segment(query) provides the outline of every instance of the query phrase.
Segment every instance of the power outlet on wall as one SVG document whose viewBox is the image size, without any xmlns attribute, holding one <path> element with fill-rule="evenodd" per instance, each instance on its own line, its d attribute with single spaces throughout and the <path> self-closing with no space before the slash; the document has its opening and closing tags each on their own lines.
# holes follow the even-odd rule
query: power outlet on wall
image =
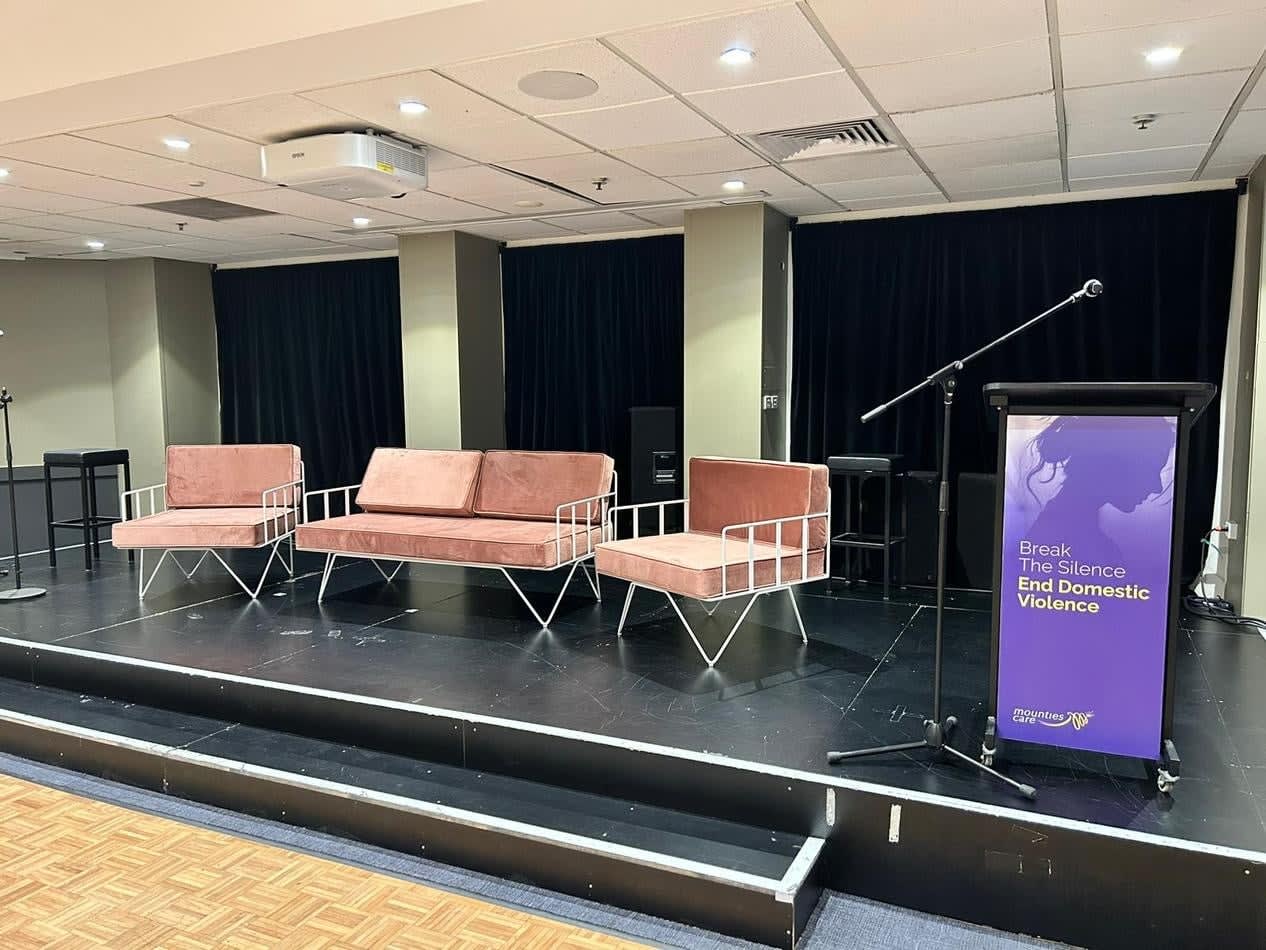
<svg viewBox="0 0 1266 950">
<path fill-rule="evenodd" d="M 1238 540 L 1238 523 L 1234 522 L 1227 522 L 1225 526 L 1227 540 Z"/>
</svg>

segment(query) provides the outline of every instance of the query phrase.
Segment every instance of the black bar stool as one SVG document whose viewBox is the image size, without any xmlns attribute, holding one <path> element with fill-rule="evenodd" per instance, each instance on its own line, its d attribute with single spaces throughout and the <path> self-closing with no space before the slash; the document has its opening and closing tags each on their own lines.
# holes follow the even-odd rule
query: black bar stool
<svg viewBox="0 0 1266 950">
<path fill-rule="evenodd" d="M 65 449 L 45 452 L 43 458 L 44 478 L 48 524 L 49 558 L 50 566 L 56 566 L 55 528 L 72 528 L 82 532 L 86 570 L 91 570 L 94 557 L 99 558 L 100 551 L 99 534 L 101 527 L 119 523 L 121 517 L 98 515 L 95 479 L 95 470 L 99 467 L 122 467 L 124 475 L 124 491 L 131 491 L 130 464 L 128 449 Z M 81 500 L 81 516 L 75 519 L 55 520 L 53 505 L 52 471 L 56 467 L 76 468 L 79 472 Z M 128 551 L 129 561 L 134 561 L 134 552 Z M 130 518 L 131 499 L 128 499 L 128 514 Z"/>
<path fill-rule="evenodd" d="M 844 552 L 844 578 L 848 583 L 853 580 L 850 570 L 852 550 L 877 550 L 883 553 L 883 598 L 888 600 L 891 574 L 891 552 L 894 547 L 905 542 L 906 534 L 905 491 L 901 490 L 899 534 L 893 532 L 893 482 L 903 479 L 906 474 L 902 455 L 874 453 L 873 454 L 832 456 L 827 459 L 830 476 L 844 478 L 843 505 L 843 531 L 833 536 L 830 543 Z M 865 532 L 862 522 L 862 490 L 866 481 L 874 477 L 882 478 L 884 483 L 883 528 L 881 533 Z M 854 526 L 854 493 L 856 497 L 857 514 Z"/>
</svg>

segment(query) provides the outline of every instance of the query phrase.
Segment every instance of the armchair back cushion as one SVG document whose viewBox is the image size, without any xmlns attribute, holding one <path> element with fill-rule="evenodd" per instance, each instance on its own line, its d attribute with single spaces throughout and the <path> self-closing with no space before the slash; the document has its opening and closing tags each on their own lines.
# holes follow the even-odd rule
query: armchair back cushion
<svg viewBox="0 0 1266 950">
<path fill-rule="evenodd" d="M 490 450 L 484 453 L 483 464 L 474 506 L 475 515 L 486 517 L 554 521 L 557 507 L 565 503 L 610 492 L 614 465 L 613 458 L 600 453 Z M 594 502 L 589 513 L 591 523 L 601 523 L 605 513 L 602 503 Z M 584 523 L 587 509 L 582 505 L 576 510 L 576 522 Z M 565 523 L 571 523 L 571 510 L 566 508 L 561 515 Z"/>
<path fill-rule="evenodd" d="M 166 504 L 169 509 L 190 508 L 257 507 L 261 505 L 263 491 L 298 480 L 302 474 L 299 447 L 287 444 L 257 444 L 253 445 L 168 445 L 166 456 L 167 477 Z"/>
<path fill-rule="evenodd" d="M 390 448 L 377 448 L 371 457 L 355 502 L 367 512 L 470 517 L 480 476 L 482 453 L 478 451 L 454 451 Z"/>
<path fill-rule="evenodd" d="M 824 465 L 701 457 L 690 459 L 689 517 L 690 531 L 718 534 L 728 525 L 822 512 L 826 511 L 828 487 L 828 469 Z M 825 517 L 810 521 L 808 544 L 810 550 L 824 549 L 826 543 L 827 525 Z M 782 529 L 782 545 L 802 548 L 802 522 L 784 522 Z M 755 540 L 773 544 L 776 537 L 776 525 L 755 529 Z M 747 531 L 736 531 L 726 537 L 746 543 Z"/>
</svg>

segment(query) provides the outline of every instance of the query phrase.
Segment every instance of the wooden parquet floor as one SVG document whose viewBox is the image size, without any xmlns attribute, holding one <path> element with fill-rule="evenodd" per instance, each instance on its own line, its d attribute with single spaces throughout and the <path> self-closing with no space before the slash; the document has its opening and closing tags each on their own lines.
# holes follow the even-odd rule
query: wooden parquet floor
<svg viewBox="0 0 1266 950">
<path fill-rule="evenodd" d="M 469 950 L 493 948 L 617 950 L 639 946 L 620 939 L 395 878 L 78 797 L 0 775 L 0 949 L 98 947 L 189 950 L 205 948 L 411 948 Z"/>
</svg>

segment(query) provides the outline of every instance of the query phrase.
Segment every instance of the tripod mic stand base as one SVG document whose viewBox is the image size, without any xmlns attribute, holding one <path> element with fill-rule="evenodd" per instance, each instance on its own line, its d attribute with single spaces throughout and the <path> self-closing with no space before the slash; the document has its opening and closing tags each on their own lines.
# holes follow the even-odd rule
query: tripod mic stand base
<svg viewBox="0 0 1266 950">
<path fill-rule="evenodd" d="M 36 598 L 44 595 L 48 592 L 44 588 L 32 587 L 23 587 L 0 591 L 0 600 L 23 600 Z"/>
<path fill-rule="evenodd" d="M 1036 787 L 1018 782 L 958 750 L 949 744 L 949 739 L 957 724 L 956 717 L 950 716 L 942 722 L 930 719 L 924 722 L 924 739 L 916 741 L 843 752 L 829 752 L 828 764 L 839 764 L 847 760 L 885 754 L 928 749 L 942 751 L 1006 784 L 1030 801 L 1035 800 L 1037 796 Z"/>
</svg>

